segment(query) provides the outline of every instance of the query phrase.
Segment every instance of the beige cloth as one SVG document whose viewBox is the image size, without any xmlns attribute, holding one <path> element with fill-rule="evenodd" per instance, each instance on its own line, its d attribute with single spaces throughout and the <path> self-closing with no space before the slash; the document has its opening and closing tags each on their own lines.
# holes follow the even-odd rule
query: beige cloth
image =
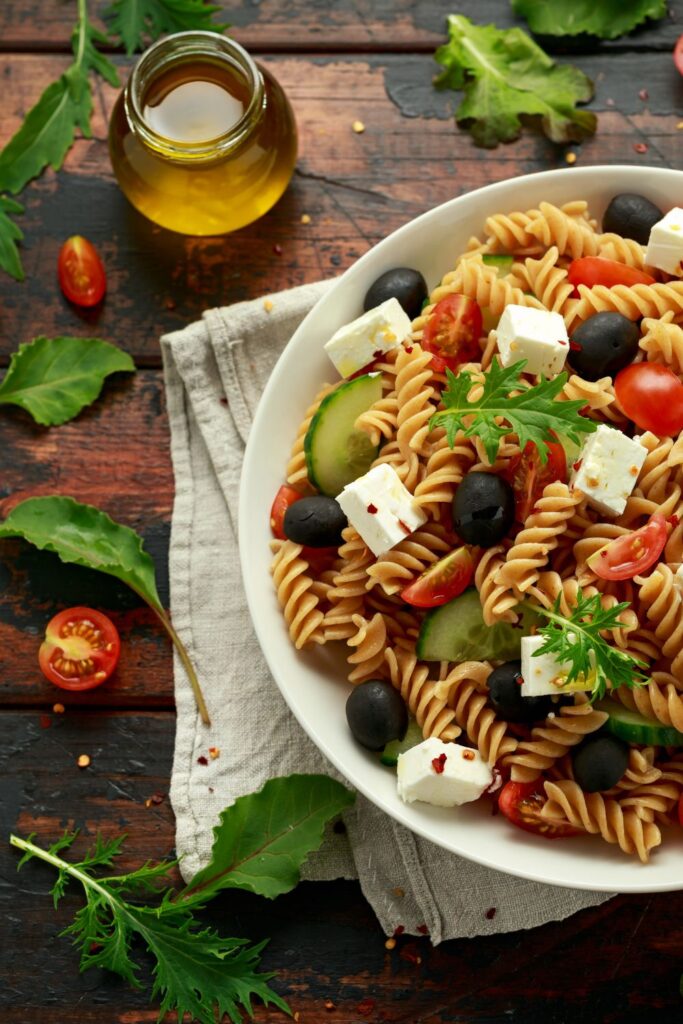
<svg viewBox="0 0 683 1024">
<path fill-rule="evenodd" d="M 208 861 L 213 827 L 221 810 L 240 795 L 260 788 L 269 777 L 296 772 L 336 773 L 293 718 L 270 675 L 254 634 L 241 584 L 236 525 L 241 463 L 252 417 L 275 360 L 308 310 L 330 285 L 327 281 L 274 295 L 270 314 L 261 300 L 206 312 L 202 321 L 162 339 L 176 489 L 170 551 L 171 606 L 173 619 L 197 669 L 213 722 L 208 729 L 200 721 L 188 681 L 177 658 L 174 666 L 178 720 L 170 795 L 178 824 L 176 842 L 184 877 L 189 878 Z M 346 833 L 330 832 L 324 846 L 303 868 L 306 879 L 358 878 L 387 935 L 403 924 L 408 934 L 428 931 L 433 941 L 529 928 L 603 902 L 609 895 L 556 888 L 511 877 L 450 854 L 403 828 L 361 796 L 345 818 Z M 211 759 L 209 747 L 219 748 L 220 756 Z M 490 920 L 485 912 L 494 906 L 497 912 Z"/>
</svg>

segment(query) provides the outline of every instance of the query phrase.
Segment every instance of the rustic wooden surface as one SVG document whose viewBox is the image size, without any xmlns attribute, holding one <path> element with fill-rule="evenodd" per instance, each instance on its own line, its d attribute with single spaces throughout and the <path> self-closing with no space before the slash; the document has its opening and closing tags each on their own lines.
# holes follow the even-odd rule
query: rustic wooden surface
<svg viewBox="0 0 683 1024">
<path fill-rule="evenodd" d="M 274 71 L 294 103 L 301 136 L 300 160 L 291 188 L 260 225 L 221 239 L 183 239 L 152 227 L 128 207 L 114 183 L 107 157 L 106 126 L 115 90 L 97 87 L 93 139 L 77 141 L 61 173 L 49 172 L 25 191 L 25 285 L 0 277 L 0 366 L 19 343 L 41 333 L 99 334 L 130 350 L 142 370 L 108 381 L 101 399 L 74 422 L 54 430 L 39 428 L 20 410 L 0 409 L 0 516 L 29 494 L 66 493 L 99 505 L 141 532 L 156 560 L 161 596 L 168 594 L 166 561 L 173 489 L 157 337 L 197 317 L 202 309 L 338 273 L 389 231 L 439 202 L 488 182 L 564 164 L 566 151 L 533 134 L 491 152 L 476 149 L 451 121 L 457 97 L 432 90 L 433 48 L 443 40 L 444 17 L 457 5 L 398 0 L 237 1 L 222 4 L 236 36 Z M 54 914 L 47 893 L 52 877 L 39 865 L 18 875 L 3 838 L 13 829 L 51 840 L 66 826 L 128 834 L 126 864 L 167 855 L 173 849 L 173 819 L 167 796 L 174 730 L 170 650 L 149 612 L 125 588 L 16 542 L 0 544 L 0 977 L 0 1012 L 6 1024 L 140 1024 L 156 1020 L 143 995 L 96 971 L 79 977 L 74 950 L 57 934 L 69 921 L 78 900 L 71 895 Z M 569 920 L 527 932 L 448 943 L 433 951 L 426 940 L 402 940 L 391 954 L 355 883 L 301 886 L 272 905 L 237 892 L 211 909 L 212 919 L 237 934 L 273 938 L 264 958 L 304 1024 L 393 1021 L 399 1024 L 584 1024 L 668 1024 L 682 1017 L 678 981 L 683 965 L 682 894 L 621 897 Z M 668 56 L 683 25 L 681 0 L 657 26 L 607 45 L 572 44 L 573 60 L 596 80 L 597 137 L 574 149 L 578 162 L 680 166 L 683 85 Z M 0 5 L 0 60 L 4 89 L 0 112 L 0 144 L 5 143 L 41 90 L 66 64 L 74 4 L 60 0 L 18 0 Z M 37 670 L 36 650 L 46 622 L 56 610 L 79 602 L 108 609 L 121 630 L 124 654 L 114 683 L 74 699 L 52 690 Z M 92 238 L 106 261 L 110 285 L 100 314 L 81 316 L 61 299 L 55 281 L 55 254 L 62 241 L 77 230 Z M 506 1 L 482 0 L 456 6 L 476 20 L 515 24 Z M 74 762 L 81 752 L 92 755 L 92 767 L 80 771 Z M 280 1013 L 258 1010 L 258 1022 L 285 1020 Z M 67 705 L 64 716 L 51 713 L 55 698 Z M 356 118 L 367 124 L 362 136 L 350 130 Z M 645 141 L 649 152 L 638 155 L 633 144 Z M 115 57 L 125 76 L 131 60 Z M 99 17 L 108 0 L 90 4 Z"/>
</svg>

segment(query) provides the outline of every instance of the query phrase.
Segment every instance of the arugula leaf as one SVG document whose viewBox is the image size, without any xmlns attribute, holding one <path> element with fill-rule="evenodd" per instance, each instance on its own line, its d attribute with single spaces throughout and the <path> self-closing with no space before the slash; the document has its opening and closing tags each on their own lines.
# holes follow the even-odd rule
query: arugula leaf
<svg viewBox="0 0 683 1024">
<path fill-rule="evenodd" d="M 455 119 L 469 130 L 478 145 L 489 147 L 516 139 L 521 131 L 521 115 L 530 115 L 538 118 L 546 135 L 555 142 L 580 141 L 595 132 L 597 120 L 592 112 L 577 109 L 576 103 L 589 101 L 593 94 L 593 84 L 580 70 L 570 65 L 558 65 L 521 29 L 498 30 L 494 25 L 478 26 L 462 15 L 449 15 L 449 42 L 438 49 L 434 58 L 446 69 L 435 78 L 435 84 L 465 91 L 465 97 L 455 113 Z"/>
<path fill-rule="evenodd" d="M 489 462 L 494 463 L 497 454 L 500 439 L 511 432 L 515 432 L 522 450 L 529 440 L 537 445 L 540 461 L 545 464 L 548 454 L 546 443 L 555 440 L 554 434 L 561 433 L 580 444 L 580 435 L 597 429 L 596 423 L 578 413 L 585 403 L 580 400 L 555 401 L 567 379 L 567 373 L 562 373 L 552 380 L 544 380 L 532 387 L 520 377 L 527 361 L 522 360 L 505 369 L 494 360 L 484 377 L 483 391 L 479 399 L 469 402 L 468 395 L 475 382 L 471 371 L 461 371 L 457 376 L 447 369 L 448 386 L 441 395 L 445 409 L 436 413 L 431 419 L 429 427 L 444 426 L 449 444 L 453 448 L 458 431 L 462 430 L 467 437 L 479 436 L 484 444 Z"/>
<path fill-rule="evenodd" d="M 78 128 L 86 138 L 91 136 L 90 118 L 92 111 L 92 98 L 88 72 L 93 70 L 104 76 L 112 85 L 119 85 L 118 75 L 113 64 L 95 48 L 95 44 L 107 40 L 88 20 L 84 0 L 79 0 L 79 19 L 72 37 L 74 60 L 66 71 L 45 89 L 39 100 L 26 116 L 20 128 L 0 154 L 0 191 L 19 192 L 48 166 L 58 170 L 74 140 Z"/>
<path fill-rule="evenodd" d="M 356 795 L 328 776 L 296 775 L 269 780 L 259 793 L 239 798 L 233 805 L 224 810 L 215 829 L 210 863 L 196 875 L 186 889 L 180 893 L 180 900 L 202 903 L 224 888 L 241 888 L 271 898 L 293 889 L 299 881 L 299 868 L 310 852 L 320 846 L 326 822 L 353 803 Z"/>
<path fill-rule="evenodd" d="M 546 0 L 511 0 L 513 10 L 527 20 L 532 31 L 537 34 L 559 36 L 572 36 L 582 33 L 586 33 L 607 39 L 614 39 L 631 31 L 644 21 L 663 17 L 667 12 L 666 0 L 612 0 L 555 0 L 551 3 Z"/>
<path fill-rule="evenodd" d="M 50 339 L 41 336 L 22 346 L 12 356 L 8 370 L 0 386 L 0 404 L 13 404 L 26 409 L 37 423 L 47 426 L 61 424 L 71 419 L 98 397 L 106 377 L 113 372 L 134 372 L 135 366 L 130 356 L 115 346 L 100 339 L 66 336 Z"/>
<path fill-rule="evenodd" d="M 109 21 L 111 35 L 119 38 L 129 56 L 137 49 L 143 49 L 148 38 L 156 38 L 162 34 L 194 29 L 221 32 L 227 28 L 229 24 L 219 24 L 212 21 L 213 15 L 222 9 L 220 5 L 211 5 L 202 0 L 114 0 L 104 12 L 104 18 Z"/>
<path fill-rule="evenodd" d="M 180 1022 L 186 1013 L 202 1024 L 214 1024 L 226 1014 L 234 1024 L 242 1022 L 242 1008 L 251 1015 L 253 997 L 289 1013 L 288 1005 L 267 984 L 274 975 L 256 972 L 264 942 L 251 947 L 246 940 L 222 937 L 214 929 L 201 927 L 193 918 L 189 908 L 166 899 L 160 908 L 135 905 L 126 898 L 139 893 L 142 881 L 147 885 L 150 869 L 161 879 L 175 864 L 163 863 L 152 868 L 148 865 L 127 874 L 104 878 L 92 876 L 92 866 L 109 864 L 112 857 L 120 852 L 121 838 L 107 844 L 98 837 L 98 848 L 78 863 L 64 861 L 59 854 L 76 836 L 64 837 L 47 850 L 35 845 L 31 837 L 27 840 L 11 835 L 9 844 L 26 852 L 18 867 L 35 856 L 53 865 L 60 872 L 53 891 L 56 906 L 69 880 L 80 882 L 87 902 L 77 911 L 73 923 L 62 933 L 70 936 L 81 953 L 80 970 L 97 967 L 115 972 L 137 988 L 140 984 L 131 946 L 134 935 L 139 937 L 155 959 L 152 998 L 160 998 L 159 1021 L 167 1012 L 175 1011 Z"/>
<path fill-rule="evenodd" d="M 17 505 L 0 525 L 0 537 L 21 537 L 38 548 L 56 553 L 62 561 L 95 569 L 117 578 L 132 588 L 154 611 L 173 643 L 190 681 L 202 720 L 207 726 L 210 721 L 198 679 L 185 649 L 161 603 L 156 586 L 154 562 L 143 547 L 143 540 L 135 531 L 116 522 L 99 509 L 64 496 L 48 496 L 27 499 Z"/>
<path fill-rule="evenodd" d="M 548 625 L 538 627 L 538 633 L 544 637 L 545 643 L 534 653 L 535 657 L 548 653 L 554 655 L 557 661 L 568 666 L 567 684 L 580 679 L 593 679 L 592 700 L 604 697 L 608 688 L 615 689 L 622 685 L 631 688 L 645 684 L 648 678 L 639 670 L 644 663 L 626 652 L 609 644 L 601 635 L 602 631 L 612 630 L 621 626 L 619 615 L 630 607 L 630 602 L 621 602 L 610 608 L 603 608 L 600 593 L 585 598 L 580 588 L 577 593 L 577 604 L 569 619 L 560 613 L 560 596 L 551 610 L 538 607 L 539 613 L 550 620 Z"/>
<path fill-rule="evenodd" d="M 0 267 L 17 281 L 22 281 L 25 277 L 18 250 L 17 243 L 23 239 L 23 231 L 10 219 L 9 214 L 22 214 L 24 210 L 23 206 L 8 197 L 0 196 Z"/>
</svg>

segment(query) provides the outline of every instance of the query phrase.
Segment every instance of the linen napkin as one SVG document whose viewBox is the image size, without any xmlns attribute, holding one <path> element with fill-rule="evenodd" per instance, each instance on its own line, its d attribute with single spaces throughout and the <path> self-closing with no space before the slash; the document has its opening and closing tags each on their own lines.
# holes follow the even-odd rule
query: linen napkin
<svg viewBox="0 0 683 1024">
<path fill-rule="evenodd" d="M 174 671 L 178 721 L 170 795 L 177 822 L 176 846 L 187 880 L 209 859 L 213 828 L 221 810 L 241 795 L 259 789 L 268 778 L 296 772 L 324 772 L 340 778 L 293 718 L 268 670 L 253 631 L 242 588 L 237 541 L 238 490 L 242 459 L 254 410 L 275 361 L 306 313 L 332 283 L 322 282 L 205 313 L 203 320 L 162 338 L 166 390 L 176 488 L 170 546 L 171 607 L 173 620 L 197 669 L 213 720 L 210 729 L 202 725 L 187 678 L 177 657 Z M 429 934 L 434 945 L 445 939 L 530 928 L 603 902 L 610 895 L 547 886 L 499 873 L 448 853 L 405 829 L 360 795 L 345 817 L 345 829 L 329 829 L 323 848 L 304 865 L 304 879 L 357 878 L 388 936 L 400 925 L 410 934 Z"/>
</svg>

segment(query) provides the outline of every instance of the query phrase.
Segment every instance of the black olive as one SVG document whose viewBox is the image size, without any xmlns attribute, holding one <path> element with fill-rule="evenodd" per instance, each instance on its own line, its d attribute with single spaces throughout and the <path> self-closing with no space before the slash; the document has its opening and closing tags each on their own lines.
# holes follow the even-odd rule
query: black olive
<svg viewBox="0 0 683 1024">
<path fill-rule="evenodd" d="M 453 526 L 458 535 L 467 543 L 487 548 L 496 544 L 507 534 L 514 520 L 514 494 L 510 485 L 494 473 L 471 472 L 466 475 L 456 491 L 453 502 Z"/>
<path fill-rule="evenodd" d="M 638 352 L 640 331 L 637 323 L 616 312 L 600 312 L 588 318 L 573 332 L 570 359 L 572 368 L 585 380 L 595 381 L 604 376 L 614 377 L 619 371 L 632 362 Z"/>
<path fill-rule="evenodd" d="M 543 720 L 553 709 L 554 705 L 551 696 L 523 697 L 521 693 L 521 661 L 509 661 L 495 668 L 488 678 L 487 682 L 491 704 L 500 717 L 510 722 L 535 722 Z"/>
<path fill-rule="evenodd" d="M 424 301 L 427 296 L 427 286 L 424 278 L 421 273 L 411 268 L 400 267 L 386 271 L 375 280 L 366 293 L 364 301 L 364 310 L 367 311 L 374 308 L 390 298 L 395 297 L 411 320 L 416 318 L 420 314 Z"/>
<path fill-rule="evenodd" d="M 408 726 L 408 714 L 405 703 L 400 695 L 388 682 L 381 680 L 369 680 L 356 687 L 352 692 L 346 702 L 346 715 L 348 724 L 355 739 L 363 746 L 371 750 L 380 750 L 390 741 L 403 739 Z"/>
<path fill-rule="evenodd" d="M 618 234 L 626 238 L 632 239 L 643 245 L 647 245 L 651 228 L 664 216 L 663 212 L 653 203 L 641 194 L 624 193 L 615 196 L 610 202 L 603 217 L 603 231 Z"/>
<path fill-rule="evenodd" d="M 598 735 L 590 737 L 581 743 L 572 753 L 572 763 L 575 780 L 585 792 L 592 793 L 609 789 L 621 779 L 627 769 L 629 757 L 629 746 L 619 739 L 610 735 Z"/>
<path fill-rule="evenodd" d="M 285 536 L 296 543 L 316 548 L 335 546 L 341 543 L 343 529 L 348 525 L 348 521 L 338 502 L 333 498 L 321 495 L 315 495 L 298 500 L 288 507 L 285 513 L 283 524 Z"/>
</svg>

